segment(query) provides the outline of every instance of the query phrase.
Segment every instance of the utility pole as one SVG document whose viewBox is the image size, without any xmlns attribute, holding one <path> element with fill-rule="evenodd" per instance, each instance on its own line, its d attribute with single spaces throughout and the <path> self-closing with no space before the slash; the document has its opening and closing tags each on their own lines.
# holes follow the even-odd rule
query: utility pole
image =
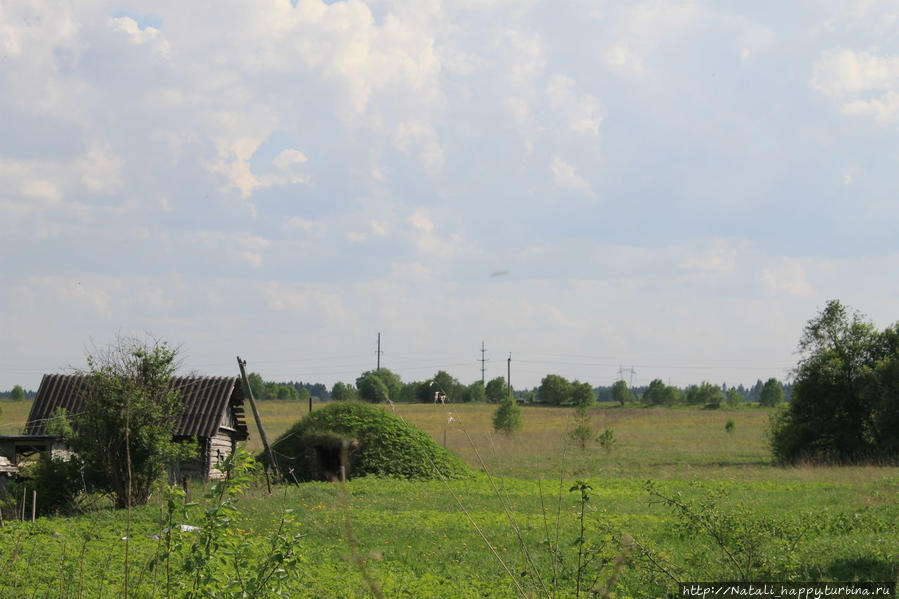
<svg viewBox="0 0 899 599">
<path fill-rule="evenodd" d="M 485 348 L 484 343 L 482 340 L 481 355 L 481 367 L 482 381 L 482 385 L 485 385 Z"/>
<path fill-rule="evenodd" d="M 511 378 L 511 354 L 510 352 L 507 362 L 507 389 L 509 398 L 512 399 Z"/>
<path fill-rule="evenodd" d="M 376 371 L 380 371 L 380 358 L 382 353 L 381 350 L 381 334 L 379 331 L 377 338 L 377 352 L 376 350 L 377 358 L 377 366 Z"/>
<path fill-rule="evenodd" d="M 245 371 L 246 361 L 242 360 L 238 355 L 237 359 L 241 375 L 241 379 L 244 389 L 244 393 L 249 400 L 259 433 L 270 463 L 276 474 L 280 479 L 280 474 L 277 463 L 274 458 L 271 448 L 268 443 L 261 421 L 248 379 Z"/>
</svg>

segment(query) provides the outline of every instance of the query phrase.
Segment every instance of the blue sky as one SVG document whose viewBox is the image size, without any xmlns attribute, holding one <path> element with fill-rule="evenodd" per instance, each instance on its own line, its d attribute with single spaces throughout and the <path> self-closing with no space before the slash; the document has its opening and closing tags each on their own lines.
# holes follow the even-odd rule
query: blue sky
<svg viewBox="0 0 899 599">
<path fill-rule="evenodd" d="M 633 365 L 637 384 L 660 378 L 681 385 L 705 381 L 752 384 L 757 378 L 787 377 L 803 325 L 831 298 L 840 298 L 884 327 L 897 319 L 899 190 L 899 2 L 556 2 L 487 0 L 375 1 L 266 0 L 252 3 L 206 2 L 31 2 L 0 5 L 0 331 L 0 390 L 18 383 L 35 389 L 41 374 L 84 365 L 85 350 L 124 334 L 150 332 L 182 347 L 185 371 L 234 373 L 237 353 L 267 379 L 346 382 L 375 365 L 375 340 L 382 333 L 383 363 L 407 380 L 425 380 L 441 367 L 467 383 L 480 377 L 480 344 L 487 343 L 487 378 L 504 374 L 511 352 L 514 386 L 530 387 L 548 372 L 606 385 Z"/>
</svg>

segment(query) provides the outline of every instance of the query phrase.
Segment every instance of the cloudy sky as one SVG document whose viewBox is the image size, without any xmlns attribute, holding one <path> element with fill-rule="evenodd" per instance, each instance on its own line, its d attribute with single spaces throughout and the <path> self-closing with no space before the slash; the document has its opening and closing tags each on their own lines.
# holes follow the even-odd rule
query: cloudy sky
<svg viewBox="0 0 899 599">
<path fill-rule="evenodd" d="M 732 384 L 788 374 L 802 327 L 830 298 L 840 298 L 884 327 L 899 318 L 899 1 L 722 2 L 537 0 L 262 0 L 255 2 L 31 2 L 0 3 L 0 388 L 37 387 L 41 374 L 83 365 L 85 349 L 121 334 L 148 331 L 182 347 L 185 370 L 233 375 L 238 354 L 267 379 L 336 382 L 375 367 L 377 334 L 382 333 L 382 363 L 408 380 L 424 380 L 442 367 L 466 383 L 480 378 L 480 347 L 485 342 L 488 379 L 505 373 L 509 353 L 516 387 L 536 385 L 547 372 L 610 385 L 622 367 L 635 370 L 635 384 L 658 377 L 680 385 L 707 380 Z"/>
</svg>

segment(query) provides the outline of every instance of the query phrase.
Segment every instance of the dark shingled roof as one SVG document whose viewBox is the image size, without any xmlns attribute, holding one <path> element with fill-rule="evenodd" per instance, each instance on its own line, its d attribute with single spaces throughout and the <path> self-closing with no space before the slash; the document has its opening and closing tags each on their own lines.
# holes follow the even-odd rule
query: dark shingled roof
<svg viewBox="0 0 899 599">
<path fill-rule="evenodd" d="M 180 392 L 184 407 L 174 433 L 175 437 L 211 437 L 216 433 L 226 408 L 230 406 L 238 438 L 245 439 L 248 435 L 243 408 L 243 395 L 238 377 L 172 377 L 171 388 Z M 50 374 L 44 375 L 32 406 L 24 432 L 28 435 L 45 435 L 47 422 L 58 408 L 64 408 L 69 415 L 80 413 L 83 395 L 88 389 L 89 376 L 85 375 L 69 375 Z"/>
</svg>

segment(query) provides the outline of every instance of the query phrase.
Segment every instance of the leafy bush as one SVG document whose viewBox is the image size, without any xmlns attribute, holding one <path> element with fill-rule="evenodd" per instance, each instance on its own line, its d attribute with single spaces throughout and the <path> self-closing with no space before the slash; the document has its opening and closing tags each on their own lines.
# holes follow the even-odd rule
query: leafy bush
<svg viewBox="0 0 899 599">
<path fill-rule="evenodd" d="M 68 460 L 46 456 L 25 468 L 18 481 L 11 483 L 8 487 L 8 498 L 4 506 L 6 515 L 13 511 L 12 506 L 25 495 L 28 507 L 32 500 L 32 492 L 36 493 L 38 516 L 60 513 L 74 513 L 79 511 L 84 505 L 97 497 L 96 493 L 106 488 L 108 484 L 103 473 L 87 465 L 75 455 Z"/>
<path fill-rule="evenodd" d="M 295 424 L 277 439 L 272 446 L 281 472 L 288 473 L 291 469 L 299 481 L 315 480 L 316 473 L 306 458 L 308 448 L 322 445 L 323 434 L 330 439 L 332 450 L 341 439 L 356 443 L 358 447 L 353 453 L 352 476 L 371 475 L 423 480 L 438 478 L 435 467 L 447 478 L 463 478 L 471 472 L 462 461 L 435 442 L 428 434 L 383 410 L 359 401 L 334 402 L 313 412 Z"/>
</svg>

